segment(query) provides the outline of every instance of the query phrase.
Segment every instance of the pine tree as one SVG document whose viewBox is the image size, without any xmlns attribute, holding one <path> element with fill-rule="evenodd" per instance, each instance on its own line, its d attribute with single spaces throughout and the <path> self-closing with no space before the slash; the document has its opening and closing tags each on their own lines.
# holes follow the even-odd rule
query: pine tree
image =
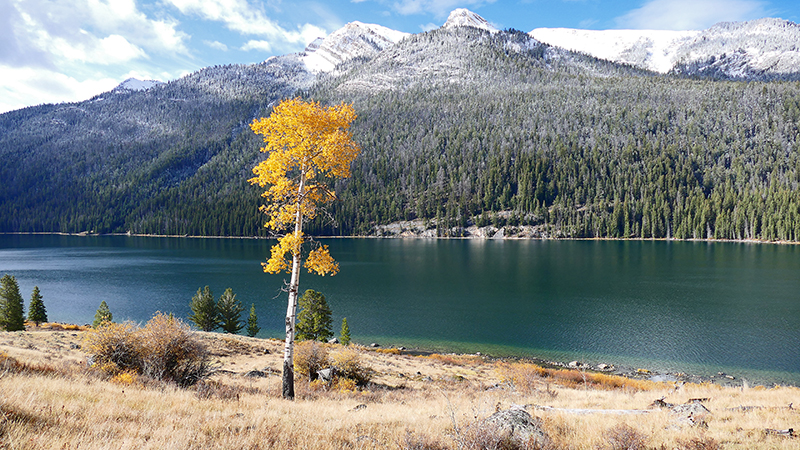
<svg viewBox="0 0 800 450">
<path fill-rule="evenodd" d="M 332 328 L 332 312 L 326 301 L 325 297 L 322 293 L 312 290 L 307 290 L 299 300 L 299 306 L 301 310 L 298 314 L 296 327 L 298 340 L 313 340 L 325 342 L 333 336 Z"/>
<path fill-rule="evenodd" d="M 260 330 L 260 328 L 258 325 L 258 319 L 256 313 L 255 306 L 256 305 L 252 304 L 247 323 L 246 334 L 251 337 L 255 337 Z"/>
<path fill-rule="evenodd" d="M 19 287 L 15 277 L 6 274 L 0 281 L 0 327 L 8 331 L 20 331 L 25 329 L 24 322 L 24 307 L 23 300 L 19 292 Z"/>
<path fill-rule="evenodd" d="M 346 317 L 342 319 L 342 324 L 340 334 L 340 343 L 344 346 L 348 346 L 351 340 L 349 325 Z"/>
<path fill-rule="evenodd" d="M 48 320 L 45 307 L 38 286 L 35 286 L 33 290 L 29 306 L 28 316 L 28 320 L 34 323 L 37 327 L 42 323 Z"/>
<path fill-rule="evenodd" d="M 106 302 L 103 300 L 99 306 L 94 317 L 92 325 L 93 328 L 97 328 L 104 323 L 109 323 L 113 321 L 113 316 Z"/>
<path fill-rule="evenodd" d="M 192 312 L 187 318 L 203 331 L 213 331 L 218 328 L 220 324 L 217 306 L 209 286 L 205 286 L 204 290 L 199 287 L 197 292 L 193 297 L 190 306 Z"/>
<path fill-rule="evenodd" d="M 244 324 L 240 317 L 244 309 L 240 301 L 236 299 L 235 295 L 230 287 L 224 291 L 217 303 L 217 310 L 219 317 L 220 326 L 225 333 L 236 334 L 243 328 Z"/>
</svg>

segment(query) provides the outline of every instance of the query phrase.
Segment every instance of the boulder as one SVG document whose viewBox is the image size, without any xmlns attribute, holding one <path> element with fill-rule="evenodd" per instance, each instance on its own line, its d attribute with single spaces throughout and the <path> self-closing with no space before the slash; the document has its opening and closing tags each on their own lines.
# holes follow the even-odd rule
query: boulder
<svg viewBox="0 0 800 450">
<path fill-rule="evenodd" d="M 504 440 L 511 441 L 520 446 L 523 446 L 533 441 L 541 444 L 546 442 L 550 439 L 542 429 L 542 423 L 541 419 L 531 416 L 526 410 L 519 408 L 514 408 L 494 413 L 483 422 L 492 427 L 500 436 Z"/>
</svg>

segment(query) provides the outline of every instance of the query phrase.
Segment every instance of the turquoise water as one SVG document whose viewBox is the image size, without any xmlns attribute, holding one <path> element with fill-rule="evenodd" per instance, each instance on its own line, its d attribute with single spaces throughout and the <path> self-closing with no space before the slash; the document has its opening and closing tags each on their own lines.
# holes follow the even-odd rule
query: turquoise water
<svg viewBox="0 0 800 450">
<path fill-rule="evenodd" d="M 503 355 L 538 356 L 551 359 L 605 362 L 673 371 L 712 373 L 720 370 L 746 377 L 749 381 L 800 383 L 800 246 L 764 244 L 644 241 L 528 241 L 325 239 L 342 270 L 336 277 L 319 277 L 302 272 L 300 290 L 315 289 L 325 293 L 334 313 L 335 332 L 343 317 L 347 317 L 355 341 Z M 200 286 L 209 285 L 217 297 L 230 286 L 245 305 L 256 304 L 263 337 L 282 337 L 287 295 L 280 291 L 288 275 L 263 275 L 259 262 L 268 254 L 271 241 L 244 239 L 152 238 L 116 236 L 95 237 L 0 235 L 0 272 L 17 276 L 26 304 L 34 284 L 40 287 L 51 321 L 90 323 L 101 300 L 108 302 L 116 320 L 146 321 L 157 310 L 187 317 L 192 296 Z"/>
</svg>

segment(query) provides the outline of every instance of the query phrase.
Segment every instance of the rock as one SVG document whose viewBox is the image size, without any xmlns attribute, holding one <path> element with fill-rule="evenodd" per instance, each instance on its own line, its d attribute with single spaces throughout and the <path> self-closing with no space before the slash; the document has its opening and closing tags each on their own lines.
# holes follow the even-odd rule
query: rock
<svg viewBox="0 0 800 450">
<path fill-rule="evenodd" d="M 318 378 L 325 382 L 329 382 L 332 380 L 333 374 L 333 369 L 331 368 L 321 370 L 317 371 Z"/>
<path fill-rule="evenodd" d="M 253 369 L 249 371 L 244 374 L 245 377 L 260 378 L 267 377 L 266 373 L 262 371 Z"/>
<path fill-rule="evenodd" d="M 367 405 L 365 404 L 360 404 L 356 406 L 350 411 L 357 411 L 368 408 L 367 407 Z"/>
<path fill-rule="evenodd" d="M 573 368 L 577 368 L 582 366 L 582 363 L 581 363 L 577 361 L 572 361 L 568 363 L 568 367 Z"/>
<path fill-rule="evenodd" d="M 525 409 L 516 408 L 496 412 L 482 422 L 486 425 L 493 427 L 503 440 L 511 441 L 520 446 L 526 446 L 532 441 L 542 444 L 550 440 L 542 428 L 542 423 L 541 419 L 531 416 Z"/>
<path fill-rule="evenodd" d="M 380 345 L 376 343 L 371 343 L 370 346 L 372 348 L 376 348 L 380 347 Z"/>
<path fill-rule="evenodd" d="M 705 406 L 698 402 L 688 403 L 674 406 L 671 410 L 677 417 L 679 421 L 695 426 L 707 426 L 706 419 L 710 412 Z"/>
<path fill-rule="evenodd" d="M 338 344 L 340 343 L 338 339 L 334 337 L 334 338 L 328 340 L 328 344 Z"/>
</svg>

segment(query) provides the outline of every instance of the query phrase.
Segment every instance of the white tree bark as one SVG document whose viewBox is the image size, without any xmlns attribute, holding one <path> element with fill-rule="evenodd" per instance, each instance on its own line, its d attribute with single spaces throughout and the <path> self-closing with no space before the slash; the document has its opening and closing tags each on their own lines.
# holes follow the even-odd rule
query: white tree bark
<svg viewBox="0 0 800 450">
<path fill-rule="evenodd" d="M 294 395 L 293 346 L 294 348 L 296 314 L 299 285 L 299 279 L 301 255 L 298 251 L 293 251 L 292 270 L 289 287 L 287 312 L 285 324 L 286 326 L 286 335 L 284 353 L 284 359 L 282 379 L 282 395 L 284 399 L 294 400 Z M 299 238 L 302 231 L 303 217 L 300 205 L 304 193 L 305 173 L 301 171 L 301 176 L 298 191 L 297 211 L 294 234 L 295 238 Z"/>
</svg>

